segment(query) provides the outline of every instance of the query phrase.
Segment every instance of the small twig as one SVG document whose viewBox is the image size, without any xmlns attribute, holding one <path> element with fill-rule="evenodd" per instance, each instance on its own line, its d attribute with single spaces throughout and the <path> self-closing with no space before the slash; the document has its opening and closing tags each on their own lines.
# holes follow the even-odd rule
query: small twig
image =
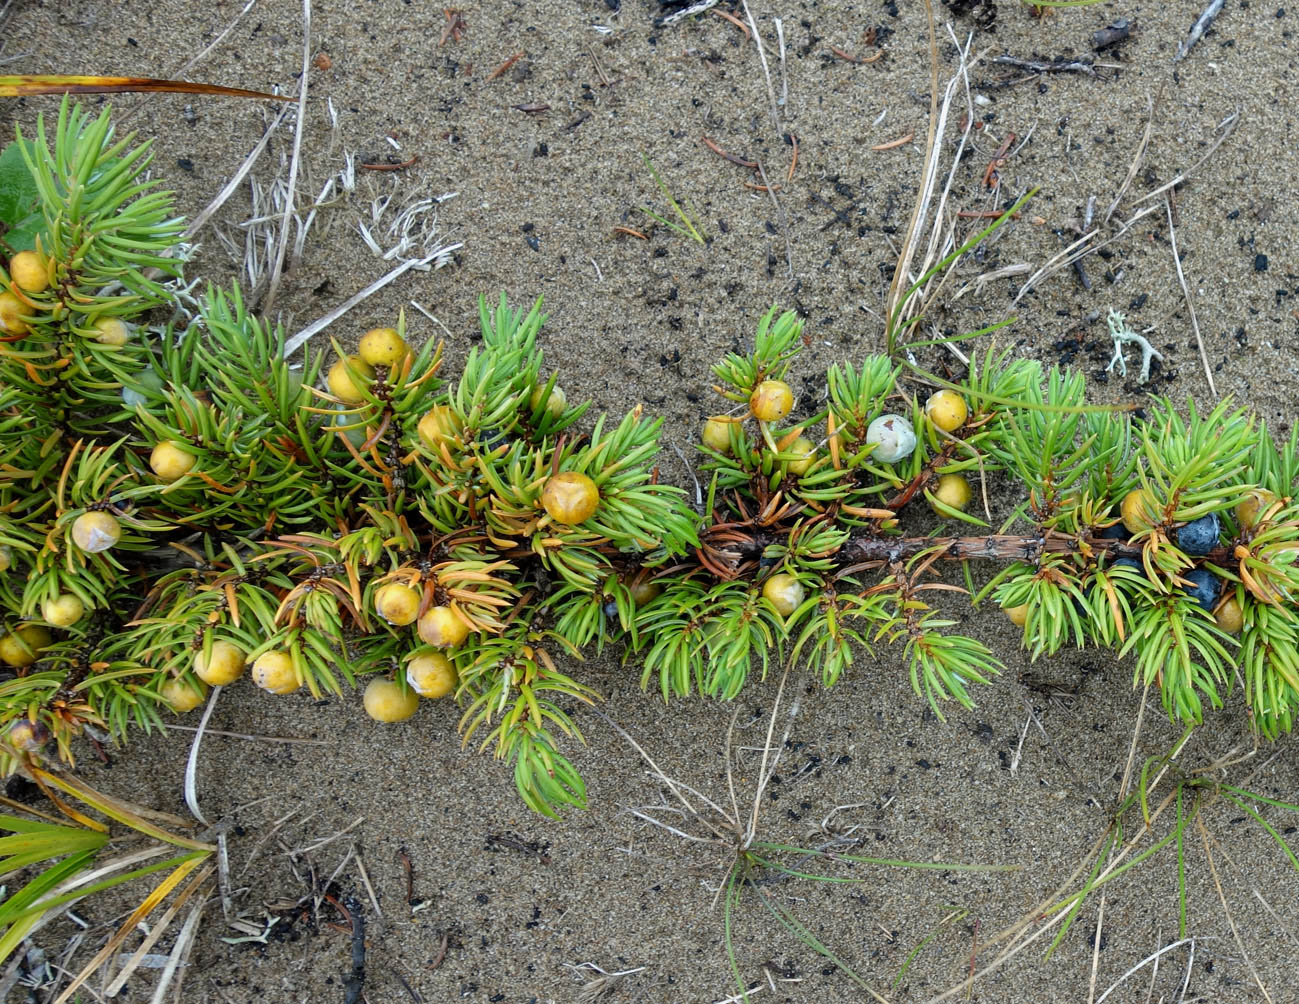
<svg viewBox="0 0 1299 1004">
<path fill-rule="evenodd" d="M 871 64 L 881 59 L 884 53 L 882 49 L 878 50 L 872 55 L 868 57 L 859 57 L 832 45 L 828 47 L 830 53 L 835 57 L 846 62 L 860 65 Z"/>
<path fill-rule="evenodd" d="M 707 136 L 701 136 L 701 140 L 708 149 L 724 159 L 738 166 L 744 167 L 751 170 L 757 170 L 759 162 L 746 160 L 728 152 Z"/>
<path fill-rule="evenodd" d="M 873 151 L 886 151 L 901 147 L 913 141 L 915 137 L 914 130 L 895 140 L 869 147 Z"/>
<path fill-rule="evenodd" d="M 1090 76 L 1096 76 L 1094 63 L 1089 59 L 1075 60 L 1062 59 L 1045 61 L 1041 60 L 1023 60 L 1007 55 L 1003 55 L 994 58 L 991 62 L 997 65 L 1005 65 L 1038 73 L 1064 73 L 1069 72 L 1080 73 Z"/>
<path fill-rule="evenodd" d="M 752 35 L 748 27 L 739 18 L 727 11 L 715 9 L 711 11 L 714 15 L 731 23 L 744 32 L 746 41 L 751 39 Z"/>
<path fill-rule="evenodd" d="M 674 25 L 690 17 L 705 13 L 718 5 L 722 0 L 698 0 L 700 1 L 667 15 L 655 18 L 653 23 L 657 27 L 666 27 Z"/>
<path fill-rule="evenodd" d="M 328 740 L 309 739 L 249 734 L 218 730 L 208 728 L 203 730 L 205 735 L 228 737 L 251 741 L 274 742 L 289 744 L 314 745 L 323 746 L 334 745 Z M 166 728 L 194 732 L 200 731 L 197 727 L 175 724 L 168 724 Z"/>
<path fill-rule="evenodd" d="M 484 78 L 487 82 L 498 78 L 507 71 L 525 54 L 522 50 L 512 55 Z"/>
<path fill-rule="evenodd" d="M 1188 55 L 1191 49 L 1202 37 L 1222 10 L 1225 4 L 1225 0 L 1211 0 L 1191 28 L 1185 41 L 1180 44 L 1174 58 L 1174 62 L 1180 61 Z"/>
<path fill-rule="evenodd" d="M 377 171 L 398 171 L 412 166 L 419 161 L 419 155 L 415 155 L 405 162 L 395 164 L 363 163 L 356 166 L 363 169 Z"/>
<path fill-rule="evenodd" d="M 345 997 L 344 1004 L 360 1004 L 366 974 L 365 969 L 365 945 L 364 920 L 360 903 L 354 899 L 348 898 L 345 906 L 331 896 L 325 897 L 342 911 L 350 920 L 352 928 L 351 947 L 352 968 L 344 983 Z"/>
<path fill-rule="evenodd" d="M 622 233 L 643 240 L 648 240 L 647 235 L 641 232 L 622 225 L 613 227 L 613 233 Z"/>
<path fill-rule="evenodd" d="M 466 30 L 466 24 L 459 9 L 446 9 L 442 12 L 446 18 L 446 23 L 438 45 L 439 48 L 443 47 L 447 41 L 459 42 Z"/>
<path fill-rule="evenodd" d="M 450 941 L 448 932 L 443 931 L 441 937 L 439 948 L 433 959 L 426 968 L 430 971 L 435 971 L 441 966 L 447 955 Z"/>
</svg>

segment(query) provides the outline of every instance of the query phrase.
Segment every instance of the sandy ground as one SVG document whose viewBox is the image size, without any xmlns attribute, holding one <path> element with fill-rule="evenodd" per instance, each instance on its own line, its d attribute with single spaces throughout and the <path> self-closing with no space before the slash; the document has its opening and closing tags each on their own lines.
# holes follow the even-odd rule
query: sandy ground
<svg viewBox="0 0 1299 1004">
<path fill-rule="evenodd" d="M 446 325 L 451 370 L 468 349 L 479 294 L 545 299 L 551 316 L 543 342 L 570 395 L 619 413 L 638 401 L 666 417 L 666 439 L 686 447 L 712 405 L 706 366 L 744 338 L 772 301 L 801 310 L 812 342 L 797 371 L 814 390 L 827 364 L 881 350 L 880 310 L 919 179 L 930 94 L 926 14 L 917 1 L 752 0 L 780 104 L 777 132 L 756 48 L 720 17 L 656 30 L 649 0 L 544 0 L 463 4 L 464 36 L 441 45 L 443 6 L 386 0 L 317 0 L 312 25 L 313 67 L 300 192 L 309 199 L 353 152 L 361 162 L 419 161 L 398 172 L 359 171 L 356 193 L 323 210 L 275 308 L 294 331 L 387 271 L 356 233 L 372 198 L 459 194 L 439 206 L 442 235 L 465 246 L 446 270 L 403 277 L 330 332 L 345 341 L 415 300 Z M 363 902 L 368 925 L 368 1001 L 577 1002 L 581 962 L 633 973 L 604 1000 L 706 1003 L 734 994 L 715 894 L 726 867 L 719 855 L 643 825 L 626 811 L 662 797 L 636 756 L 600 717 L 580 718 L 589 745 L 573 754 L 589 785 L 591 809 L 555 824 L 528 814 L 502 765 L 459 747 L 453 706 L 425 706 L 408 726 L 377 728 L 356 700 L 269 699 L 241 685 L 221 696 L 213 729 L 322 741 L 322 746 L 210 736 L 203 747 L 198 786 L 208 816 L 237 818 L 230 850 L 246 916 L 308 893 L 283 850 L 352 828 L 308 856 L 317 876 L 330 874 L 354 846 L 373 881 L 380 917 L 349 862 L 336 881 Z M 1117 238 L 1087 264 L 1090 291 L 1067 269 L 1022 299 L 1009 336 L 1017 352 L 1101 372 L 1110 352 L 1098 314 L 1118 307 L 1165 352 L 1158 392 L 1211 402 L 1161 208 L 1119 236 L 1143 196 L 1200 163 L 1229 115 L 1240 113 L 1235 131 L 1175 194 L 1176 238 L 1217 391 L 1257 408 L 1280 435 L 1289 431 L 1296 387 L 1296 229 L 1295 38 L 1299 9 L 1234 0 L 1185 62 L 1171 62 L 1201 2 L 1111 2 L 1034 21 L 1026 7 L 1001 0 L 995 33 L 976 32 L 973 50 L 1024 58 L 1090 56 L 1090 33 L 1123 16 L 1139 26 L 1096 73 L 1035 76 L 983 64 L 971 76 L 982 128 L 955 178 L 953 208 L 986 211 L 1040 187 L 1027 211 L 959 269 L 958 280 L 1020 262 L 1040 265 L 1066 245 L 1090 196 L 1103 218 L 1141 142 L 1152 100 L 1160 98 L 1143 166 L 1099 239 Z M 1023 865 L 1010 875 L 843 868 L 861 884 L 769 887 L 888 1001 L 923 1001 L 967 975 L 973 950 L 1062 882 L 1105 829 L 1138 709 L 1129 664 L 1090 651 L 1030 667 L 1000 616 L 971 616 L 967 627 L 1006 660 L 1007 672 L 943 724 L 913 695 L 895 652 L 864 661 L 831 692 L 809 691 L 760 819 L 764 838 L 812 845 L 828 839 L 823 820 L 864 837 L 863 855 Z M 1193 960 L 1182 945 L 1106 999 L 1262 1001 L 1250 963 L 1277 1002 L 1299 1000 L 1299 884 L 1276 844 L 1232 806 L 1215 804 L 1203 816 L 1239 941 L 1232 937 L 1198 831 L 1186 848 Z M 15 0 L 3 39 L 7 72 L 175 73 L 241 13 L 241 1 Z M 1176 870 L 1168 853 L 1109 886 L 1093 976 L 1097 898 L 1051 960 L 1040 941 L 975 986 L 970 1001 L 1083 1002 L 1177 935 Z M 184 1002 L 342 1002 L 350 958 L 346 933 L 286 920 L 266 944 L 227 945 L 219 907 L 212 907 L 183 985 Z M 121 96 L 112 103 L 142 135 L 157 137 L 156 164 L 190 215 L 219 190 L 263 132 L 267 109 L 248 101 Z M 609 712 L 672 774 L 725 798 L 724 738 L 733 708 L 699 700 L 665 705 L 638 690 L 636 670 L 606 659 L 587 664 Z M 857 1001 L 868 995 L 785 932 L 750 894 L 734 918 L 738 966 L 763 1001 Z M 301 9 L 289 0 L 261 0 L 187 77 L 295 93 L 302 58 Z M 119 794 L 178 812 L 188 733 L 135 742 L 107 767 L 86 760 L 85 776 Z M 1299 791 L 1295 744 L 1288 738 L 1230 771 L 1261 793 L 1289 799 Z M 1019 280 L 1000 280 L 933 315 L 941 330 L 965 331 L 1006 317 Z M 743 797 L 752 787 L 773 681 L 742 694 L 735 757 Z M 1188 769 L 1249 744 L 1238 695 L 1194 737 L 1183 758 Z M 700 246 L 648 220 L 635 206 L 667 210 L 641 155 L 694 207 L 711 241 Z M 190 274 L 227 282 L 238 268 L 209 229 Z M 780 206 L 744 185 L 754 176 L 704 148 L 703 135 L 780 181 Z M 1152 703 L 1137 756 L 1162 753 L 1178 735 Z M 253 174 L 263 186 L 286 167 L 292 133 L 282 130 Z M 963 42 L 974 25 L 939 8 L 941 76 L 954 65 L 947 22 Z M 238 242 L 251 205 L 246 185 L 216 219 Z M 1091 387 L 1096 401 L 1139 401 L 1145 389 L 1114 378 Z M 996 194 L 982 186 L 989 159 L 1011 132 L 1016 136 Z M 27 128 L 56 98 L 6 103 L 2 112 Z M 1059 704 L 1021 683 L 1022 672 L 1078 689 Z M 875 64 L 850 64 L 830 49 L 866 56 L 872 28 L 886 53 Z M 400 850 L 411 859 L 417 913 L 408 904 Z M 666 453 L 664 477 L 687 483 L 681 460 Z M 148 1000 L 141 976 L 117 1000 Z M 787 59 L 777 59 L 775 17 L 783 20 Z M 440 333 L 412 308 L 417 338 Z M 934 936 L 894 987 L 909 952 Z M 613 233 L 618 225 L 648 232 L 648 241 Z M 914 132 L 917 142 L 871 150 Z"/>
</svg>

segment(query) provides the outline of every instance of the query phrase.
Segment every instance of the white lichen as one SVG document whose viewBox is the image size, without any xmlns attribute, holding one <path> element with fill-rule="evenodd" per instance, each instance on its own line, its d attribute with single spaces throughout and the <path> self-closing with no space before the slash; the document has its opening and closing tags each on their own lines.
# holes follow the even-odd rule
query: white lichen
<svg viewBox="0 0 1299 1004">
<path fill-rule="evenodd" d="M 1163 362 L 1163 357 L 1142 334 L 1136 332 L 1128 326 L 1124 315 L 1111 308 L 1107 315 L 1106 321 L 1114 348 L 1114 355 L 1106 368 L 1106 372 L 1112 372 L 1117 366 L 1120 376 L 1126 377 L 1127 373 L 1126 361 L 1123 352 L 1123 346 L 1130 344 L 1138 345 L 1142 353 L 1142 361 L 1138 382 L 1143 385 L 1149 381 L 1152 360 L 1157 359 Z"/>
</svg>

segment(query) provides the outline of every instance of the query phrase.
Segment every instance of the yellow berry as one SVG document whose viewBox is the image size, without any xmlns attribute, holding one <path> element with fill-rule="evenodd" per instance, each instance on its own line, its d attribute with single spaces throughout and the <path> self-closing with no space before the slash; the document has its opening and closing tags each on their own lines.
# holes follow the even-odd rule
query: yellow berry
<svg viewBox="0 0 1299 1004">
<path fill-rule="evenodd" d="M 1028 618 L 1029 608 L 1027 604 L 1023 604 L 1015 606 L 1002 608 L 1004 612 L 1011 622 L 1013 624 L 1020 627 L 1024 626 Z"/>
<path fill-rule="evenodd" d="M 800 477 L 804 475 L 816 460 L 816 447 L 809 439 L 800 436 L 780 452 L 787 454 L 796 455 L 798 459 L 788 462 L 787 466 L 789 473 Z"/>
<path fill-rule="evenodd" d="M 596 511 L 599 501 L 599 492 L 593 480 L 585 474 L 570 471 L 560 473 L 548 479 L 543 489 L 541 500 L 546 511 L 555 522 L 571 525 L 576 525 L 590 518 Z"/>
<path fill-rule="evenodd" d="M 1238 634 L 1243 628 L 1243 612 L 1239 603 L 1235 596 L 1229 596 L 1217 609 L 1213 615 L 1218 628 L 1229 634 Z"/>
<path fill-rule="evenodd" d="M 731 446 L 731 428 L 733 420 L 724 416 L 707 418 L 702 428 L 701 438 L 704 445 L 717 453 L 729 454 Z"/>
<path fill-rule="evenodd" d="M 562 415 L 567 405 L 566 392 L 557 384 L 552 387 L 549 395 L 545 397 L 545 411 L 553 417 L 557 418 Z M 543 395 L 545 395 L 545 383 L 538 385 L 531 394 L 529 405 L 532 411 L 536 411 L 542 403 Z"/>
<path fill-rule="evenodd" d="M 41 293 L 49 287 L 48 263 L 44 257 L 35 251 L 25 250 L 15 254 L 9 262 L 9 271 L 12 282 L 27 293 Z"/>
<path fill-rule="evenodd" d="M 16 720 L 10 725 L 5 737 L 8 744 L 21 753 L 39 753 L 51 739 L 50 731 L 43 723 L 38 721 L 34 722 L 25 717 Z"/>
<path fill-rule="evenodd" d="M 55 627 L 64 628 L 68 627 L 80 620 L 85 612 L 84 604 L 76 595 L 69 593 L 63 593 L 43 601 L 41 606 L 42 618 Z"/>
<path fill-rule="evenodd" d="M 52 637 L 48 629 L 40 625 L 32 624 L 24 624 L 0 637 L 0 660 L 9 666 L 19 668 L 29 666 L 36 662 L 40 651 L 51 644 Z"/>
<path fill-rule="evenodd" d="M 416 621 L 422 597 L 421 592 L 408 585 L 397 582 L 390 582 L 377 587 L 374 596 L 374 607 L 379 616 L 394 626 L 406 626 Z"/>
<path fill-rule="evenodd" d="M 406 680 L 411 689 L 421 697 L 429 699 L 437 699 L 451 694 L 457 685 L 457 673 L 449 658 L 439 651 L 411 658 L 407 664 Z"/>
<path fill-rule="evenodd" d="M 0 292 L 0 331 L 7 335 L 18 336 L 26 334 L 30 331 L 30 327 L 23 318 L 28 312 L 29 308 L 11 291 Z"/>
<path fill-rule="evenodd" d="M 654 599 L 662 592 L 662 588 L 657 581 L 647 578 L 638 578 L 629 584 L 628 588 L 633 601 L 638 607 L 646 605 Z"/>
<path fill-rule="evenodd" d="M 938 502 L 950 508 L 963 511 L 968 505 L 972 496 L 972 489 L 967 479 L 962 474 L 947 474 L 940 477 L 932 492 L 933 498 Z M 937 513 L 937 507 L 933 507 Z"/>
<path fill-rule="evenodd" d="M 1262 488 L 1257 488 L 1250 491 L 1237 506 L 1235 511 L 1238 525 L 1242 531 L 1252 530 L 1257 524 L 1261 516 L 1276 503 L 1277 497 L 1273 492 Z"/>
<path fill-rule="evenodd" d="M 793 575 L 785 573 L 777 573 L 766 580 L 763 587 L 763 595 L 783 617 L 789 617 L 802 603 L 806 596 L 804 588 Z"/>
<path fill-rule="evenodd" d="M 962 427 L 968 416 L 968 407 L 962 396 L 951 389 L 943 389 L 934 393 L 927 399 L 924 409 L 927 419 L 936 427 L 946 432 L 952 432 Z"/>
<path fill-rule="evenodd" d="M 394 328 L 373 328 L 361 337 L 358 348 L 359 355 L 362 361 L 371 366 L 395 366 L 404 358 L 408 351 L 408 346 Z"/>
<path fill-rule="evenodd" d="M 417 621 L 417 632 L 420 638 L 428 644 L 441 648 L 453 648 L 461 644 L 469 636 L 470 628 L 449 606 L 433 606 Z"/>
<path fill-rule="evenodd" d="M 193 469 L 198 459 L 193 453 L 187 451 L 182 443 L 175 441 L 164 441 L 157 444 L 150 453 L 150 466 L 159 479 L 169 483 L 177 481 Z"/>
<path fill-rule="evenodd" d="M 750 411 L 754 417 L 763 422 L 774 422 L 784 418 L 792 410 L 794 399 L 792 390 L 788 384 L 779 380 L 765 380 L 758 384 L 750 396 Z"/>
<path fill-rule="evenodd" d="M 451 441 L 461 434 L 463 427 L 461 419 L 450 406 L 440 405 L 432 408 L 421 418 L 417 426 L 417 433 L 426 446 L 434 450 L 439 450 L 442 443 Z"/>
<path fill-rule="evenodd" d="M 251 674 L 254 683 L 261 688 L 275 694 L 287 694 L 296 691 L 302 685 L 294 665 L 289 651 L 272 649 L 262 654 L 253 663 Z"/>
<path fill-rule="evenodd" d="M 177 713 L 186 713 L 203 704 L 207 695 L 207 686 L 201 682 L 193 682 L 183 679 L 171 679 L 160 688 L 160 694 L 164 701 Z"/>
<path fill-rule="evenodd" d="M 126 323 L 119 317 L 102 317 L 94 323 L 93 328 L 95 340 L 102 344 L 115 347 L 119 347 L 126 344 L 131 338 L 130 330 Z"/>
<path fill-rule="evenodd" d="M 418 708 L 418 696 L 412 689 L 405 689 L 397 682 L 386 679 L 374 679 L 367 685 L 363 698 L 363 705 L 366 712 L 371 718 L 379 722 L 394 723 L 406 720 L 413 716 Z"/>
<path fill-rule="evenodd" d="M 202 681 L 212 686 L 226 686 L 236 681 L 244 672 L 246 656 L 241 649 L 229 641 L 217 640 L 212 643 L 210 658 L 201 651 L 196 654 L 193 664 L 194 673 Z"/>
<path fill-rule="evenodd" d="M 327 373 L 327 386 L 330 393 L 344 404 L 353 405 L 362 403 L 365 399 L 364 387 L 374 378 L 374 372 L 372 366 L 358 357 L 349 357 L 336 361 Z"/>
<path fill-rule="evenodd" d="M 1149 511 L 1152 507 L 1152 501 L 1148 493 L 1141 489 L 1133 489 L 1127 493 L 1121 501 L 1120 508 L 1121 519 L 1125 527 L 1129 532 L 1134 534 L 1151 528 L 1153 514 Z"/>
<path fill-rule="evenodd" d="M 117 519 L 109 513 L 101 511 L 89 511 L 77 517 L 71 528 L 71 536 L 74 543 L 83 551 L 90 553 L 100 553 L 108 550 L 117 544 L 121 537 L 121 526 Z"/>
</svg>

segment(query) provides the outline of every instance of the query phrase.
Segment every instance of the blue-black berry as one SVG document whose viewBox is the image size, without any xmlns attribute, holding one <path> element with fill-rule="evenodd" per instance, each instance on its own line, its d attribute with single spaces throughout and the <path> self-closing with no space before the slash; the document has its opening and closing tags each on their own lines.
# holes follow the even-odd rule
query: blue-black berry
<svg viewBox="0 0 1299 1004">
<path fill-rule="evenodd" d="M 1095 536 L 1099 539 L 1128 539 L 1129 533 L 1121 521 L 1114 524 L 1096 531 Z"/>
<path fill-rule="evenodd" d="M 1177 530 L 1177 542 L 1180 549 L 1188 555 L 1205 555 L 1218 544 L 1220 532 L 1220 520 L 1217 513 L 1211 513 L 1184 525 Z"/>
<path fill-rule="evenodd" d="M 1133 558 L 1127 557 L 1119 557 L 1112 563 L 1114 568 L 1124 567 L 1130 569 L 1140 575 L 1145 575 L 1144 567 L 1141 562 Z"/>
<path fill-rule="evenodd" d="M 1207 612 L 1212 613 L 1218 597 L 1219 589 L 1219 579 L 1206 569 L 1194 569 L 1181 576 L 1192 585 L 1183 587 L 1184 591 L 1189 595 Z"/>
</svg>

